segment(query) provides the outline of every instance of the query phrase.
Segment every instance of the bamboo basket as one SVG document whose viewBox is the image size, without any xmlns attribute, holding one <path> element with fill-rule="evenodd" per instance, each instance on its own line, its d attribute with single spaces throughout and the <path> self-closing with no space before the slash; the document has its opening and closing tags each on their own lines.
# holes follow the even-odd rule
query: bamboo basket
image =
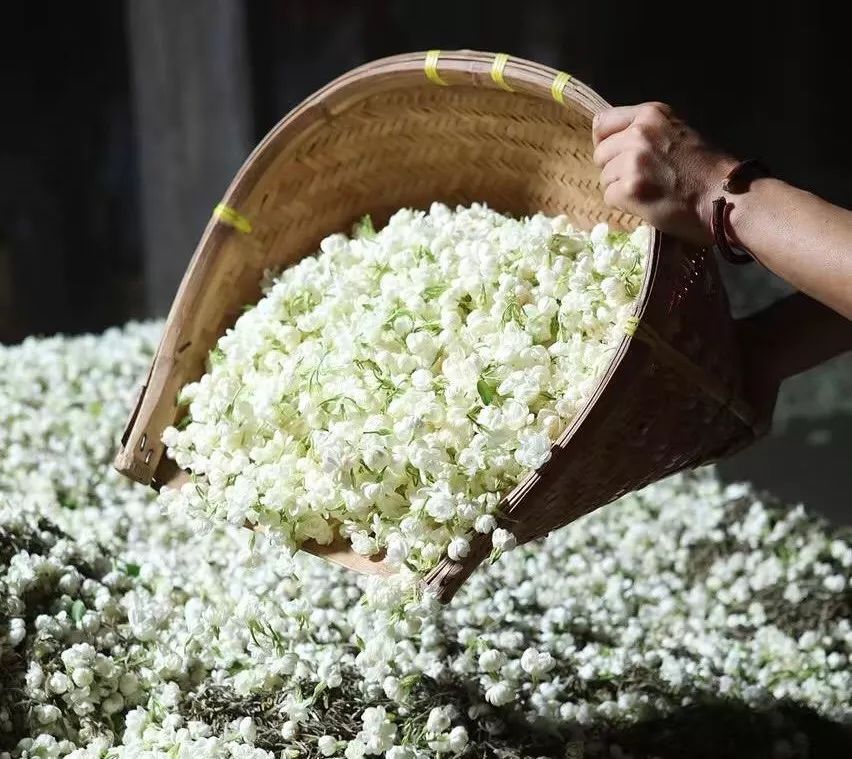
<svg viewBox="0 0 852 759">
<path fill-rule="evenodd" d="M 605 206 L 592 157 L 591 118 L 608 105 L 595 92 L 566 74 L 529 61 L 489 53 L 432 51 L 396 56 L 365 65 L 338 78 L 294 109 L 267 135 L 242 166 L 210 220 L 177 293 L 161 341 L 122 438 L 114 466 L 126 476 L 155 488 L 179 482 L 183 474 L 165 456 L 160 434 L 182 414 L 175 401 L 181 386 L 202 376 L 206 356 L 246 303 L 257 302 L 264 269 L 291 265 L 318 249 L 321 239 L 369 213 L 380 225 L 398 208 L 481 201 L 498 210 L 521 214 L 566 214 L 585 229 L 601 221 L 630 230 L 640 220 Z M 624 494 L 678 470 L 708 462 L 749 443 L 755 436 L 752 413 L 742 401 L 742 379 L 733 323 L 713 255 L 655 231 L 651 235 L 648 267 L 632 323 L 585 408 L 555 444 L 549 463 L 529 475 L 503 498 L 503 524 L 523 543 L 541 537 Z M 490 552 L 490 536 L 473 535 L 469 556 L 460 564 L 444 557 L 425 580 L 445 603 Z M 382 561 L 359 557 L 340 539 L 330 546 L 305 545 L 305 549 L 362 572 L 390 572 Z"/>
</svg>

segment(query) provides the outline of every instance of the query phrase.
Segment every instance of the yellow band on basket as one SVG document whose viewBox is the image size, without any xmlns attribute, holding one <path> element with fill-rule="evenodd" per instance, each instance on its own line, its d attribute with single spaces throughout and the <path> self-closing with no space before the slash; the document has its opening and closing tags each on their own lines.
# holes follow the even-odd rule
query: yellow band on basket
<svg viewBox="0 0 852 759">
<path fill-rule="evenodd" d="M 428 80 L 440 86 L 447 86 L 448 83 L 442 79 L 438 72 L 437 67 L 440 54 L 440 50 L 434 49 L 427 52 L 424 63 L 424 72 Z"/>
<path fill-rule="evenodd" d="M 502 89 L 509 92 L 515 92 L 504 79 L 504 70 L 509 58 L 508 54 L 500 53 L 495 56 L 490 73 L 493 81 Z"/>
<path fill-rule="evenodd" d="M 252 227 L 251 223 L 248 218 L 238 212 L 234 209 L 224 204 L 218 204 L 214 210 L 214 217 L 225 225 L 232 227 L 245 234 L 251 233 Z"/>
<path fill-rule="evenodd" d="M 626 321 L 623 330 L 626 335 L 631 337 L 635 334 L 639 324 L 639 319 L 636 317 L 629 317 Z"/>
<path fill-rule="evenodd" d="M 551 93 L 554 100 L 563 105 L 565 104 L 563 93 L 564 88 L 572 78 L 571 75 L 564 72 L 559 72 L 555 78 L 551 86 Z"/>
</svg>

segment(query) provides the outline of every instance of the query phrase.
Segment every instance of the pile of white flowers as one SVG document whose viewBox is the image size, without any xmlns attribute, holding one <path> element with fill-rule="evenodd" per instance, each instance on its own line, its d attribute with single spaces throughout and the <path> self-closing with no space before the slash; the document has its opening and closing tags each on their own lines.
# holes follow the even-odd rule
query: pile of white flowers
<svg viewBox="0 0 852 759">
<path fill-rule="evenodd" d="M 509 218 L 480 205 L 455 210 L 435 203 L 428 212 L 398 211 L 379 233 L 366 216 L 352 240 L 339 233 L 322 240 L 320 255 L 306 258 L 271 281 L 258 305 L 245 313 L 214 348 L 208 373 L 182 391 L 189 412 L 184 429 L 168 428 L 163 438 L 177 464 L 197 476 L 181 490 L 163 496 L 172 510 L 239 525 L 246 521 L 268 527 L 291 548 L 309 539 L 329 544 L 338 530 L 359 554 L 370 556 L 384 550 L 390 562 L 421 573 L 431 568 L 446 551 L 454 561 L 467 555 L 472 532 L 492 533 L 500 497 L 526 473 L 549 460 L 551 445 L 577 413 L 610 362 L 642 282 L 649 237 L 647 226 L 629 235 L 599 225 L 590 234 L 572 228 L 565 217 Z M 511 538 L 501 530 L 494 534 L 495 549 L 503 549 Z"/>
<path fill-rule="evenodd" d="M 248 530 L 222 523 L 199 536 L 190 517 L 162 514 L 151 491 L 122 479 L 109 466 L 136 384 L 148 367 L 161 325 L 134 325 L 96 337 L 35 339 L 0 351 L 0 728 L 0 757 L 89 759 L 279 759 L 283 757 L 512 757 L 769 755 L 791 757 L 849 753 L 838 723 L 851 720 L 852 545 L 799 509 L 776 508 L 744 486 L 721 486 L 711 470 L 671 478 L 582 519 L 543 542 L 516 549 L 477 572 L 448 608 L 420 607 L 412 617 L 367 609 L 361 602 L 367 581 L 305 555 L 294 562 Z"/>
</svg>

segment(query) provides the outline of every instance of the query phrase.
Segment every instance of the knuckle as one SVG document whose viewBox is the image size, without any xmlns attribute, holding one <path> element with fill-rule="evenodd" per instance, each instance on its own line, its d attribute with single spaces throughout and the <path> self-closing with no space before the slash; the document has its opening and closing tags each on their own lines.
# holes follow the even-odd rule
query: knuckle
<svg viewBox="0 0 852 759">
<path fill-rule="evenodd" d="M 654 136 L 656 131 L 654 123 L 647 120 L 637 121 L 632 125 L 632 129 L 637 140 L 638 145 L 643 146 L 648 144 Z"/>
<path fill-rule="evenodd" d="M 650 129 L 658 128 L 666 124 L 669 120 L 669 114 L 660 109 L 657 104 L 645 104 L 641 109 L 637 115 L 636 121 L 637 125 L 643 125 Z"/>
<path fill-rule="evenodd" d="M 631 163 L 634 169 L 643 173 L 652 165 L 653 159 L 652 151 L 649 146 L 642 144 L 633 153 L 631 159 Z"/>
<path fill-rule="evenodd" d="M 670 116 L 672 113 L 672 109 L 668 104 L 658 101 L 652 101 L 647 104 L 650 111 L 658 115 L 665 116 Z"/>
</svg>

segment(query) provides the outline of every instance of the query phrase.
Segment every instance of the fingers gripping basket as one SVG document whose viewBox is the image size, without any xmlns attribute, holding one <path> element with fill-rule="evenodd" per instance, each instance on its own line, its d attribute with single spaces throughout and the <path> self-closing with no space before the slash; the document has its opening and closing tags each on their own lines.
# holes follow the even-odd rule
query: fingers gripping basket
<svg viewBox="0 0 852 759">
<path fill-rule="evenodd" d="M 585 229 L 602 220 L 629 230 L 639 220 L 605 207 L 592 158 L 591 121 L 607 104 L 590 89 L 565 74 L 531 62 L 487 53 L 431 51 L 388 58 L 359 68 L 330 83 L 286 116 L 249 156 L 211 218 L 174 301 L 161 342 L 129 423 L 115 465 L 130 478 L 159 488 L 180 474 L 165 456 L 160 434 L 182 414 L 175 404 L 179 388 L 202 375 L 207 354 L 247 303 L 257 302 L 264 269 L 290 265 L 317 249 L 321 240 L 369 212 L 378 224 L 400 207 L 426 207 L 436 199 L 451 204 L 480 201 L 513 214 L 564 213 Z M 555 445 L 550 461 L 507 494 L 500 510 L 519 543 L 541 537 L 621 495 L 675 471 L 711 460 L 752 440 L 751 412 L 740 401 L 741 380 L 733 326 L 712 254 L 654 232 L 647 271 L 633 322 L 588 404 Z M 444 557 L 426 580 L 447 601 L 490 551 L 490 537 L 477 535 L 463 564 Z M 384 564 L 353 555 L 340 541 L 329 547 L 307 547 L 361 571 L 388 571 Z"/>
</svg>

